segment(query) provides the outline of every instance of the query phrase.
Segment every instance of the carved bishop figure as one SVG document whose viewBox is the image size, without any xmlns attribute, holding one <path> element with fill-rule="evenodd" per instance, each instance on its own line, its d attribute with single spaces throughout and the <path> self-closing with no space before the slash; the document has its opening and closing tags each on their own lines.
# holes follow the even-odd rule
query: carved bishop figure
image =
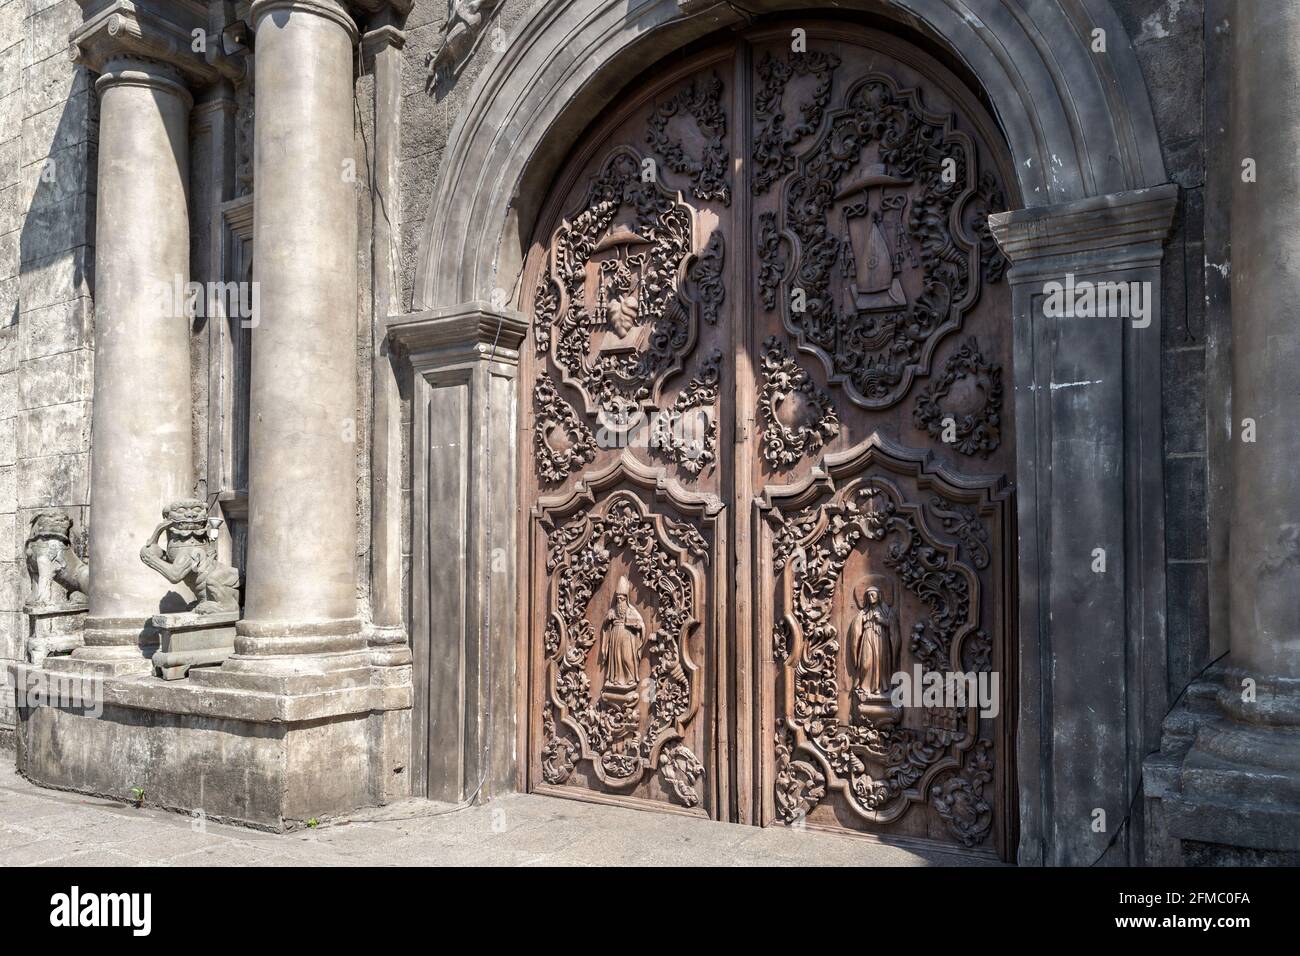
<svg viewBox="0 0 1300 956">
<path fill-rule="evenodd" d="M 645 626 L 642 616 L 630 602 L 630 585 L 626 576 L 621 576 L 618 582 L 613 605 L 607 615 L 602 629 L 599 661 L 604 671 L 605 679 L 604 688 L 606 692 L 625 694 L 636 689 L 639 681 L 638 664 L 644 641 Z"/>
</svg>

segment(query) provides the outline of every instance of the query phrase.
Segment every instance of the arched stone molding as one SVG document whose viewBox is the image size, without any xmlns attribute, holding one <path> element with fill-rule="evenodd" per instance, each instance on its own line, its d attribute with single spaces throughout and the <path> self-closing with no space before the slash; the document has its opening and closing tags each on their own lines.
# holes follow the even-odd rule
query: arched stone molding
<svg viewBox="0 0 1300 956">
<path fill-rule="evenodd" d="M 537 206 L 574 137 L 628 83 L 658 57 L 741 19 L 736 8 L 722 3 L 687 15 L 676 0 L 544 0 L 531 13 L 505 51 L 480 75 L 447 144 L 439 182 L 425 221 L 412 298 L 415 311 L 445 307 L 477 299 L 492 300 L 495 288 L 513 289 Z M 836 6 L 902 24 L 932 39 L 957 58 L 983 88 L 1007 139 L 1026 206 L 1042 206 L 1162 184 L 1166 179 L 1145 82 L 1123 27 L 1107 0 L 1051 0 L 1027 5 L 1017 0 L 849 0 Z M 793 13 L 826 5 L 802 0 L 758 0 L 745 6 L 754 12 Z M 1107 53 L 1092 53 L 1094 30 L 1104 30 Z"/>
<path fill-rule="evenodd" d="M 862 12 L 862 23 L 887 28 L 892 23 L 948 52 L 989 102 L 1009 147 L 1025 208 L 996 216 L 991 225 L 1012 267 L 1017 449 L 1018 594 L 1019 636 L 1017 746 L 1020 863 L 1077 865 L 1141 860 L 1140 828 L 1130 822 L 1145 755 L 1157 749 L 1166 708 L 1164 522 L 1161 434 L 1160 294 L 1163 242 L 1173 218 L 1178 189 L 1168 186 L 1146 84 L 1129 40 L 1108 0 L 845 0 L 837 10 Z M 626 85 L 660 57 L 743 19 L 736 6 L 684 0 L 544 0 L 530 12 L 504 52 L 480 74 L 447 144 L 439 181 L 426 216 L 413 293 L 414 316 L 393 319 L 390 334 L 430 316 L 475 306 L 486 321 L 511 321 L 500 291 L 512 302 L 540 202 L 574 140 Z M 1143 284 L 1150 313 L 1144 326 L 1120 317 L 1081 321 L 1044 315 L 1044 286 L 1071 277 Z M 799 0 L 751 0 L 747 11 L 789 15 L 826 6 Z M 1104 573 L 1094 569 L 1098 548 L 1106 553 Z M 1094 829 L 1097 808 L 1105 811 L 1106 828 Z M 1106 53 L 1092 52 L 1101 30 Z"/>
</svg>

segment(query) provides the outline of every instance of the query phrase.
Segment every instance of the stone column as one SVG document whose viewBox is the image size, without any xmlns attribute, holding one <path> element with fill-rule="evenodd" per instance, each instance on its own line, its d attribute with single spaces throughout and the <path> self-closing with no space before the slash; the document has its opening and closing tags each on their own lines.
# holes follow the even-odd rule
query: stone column
<svg viewBox="0 0 1300 956">
<path fill-rule="evenodd" d="M 1300 6 L 1237 3 L 1233 13 L 1232 162 L 1224 164 L 1232 178 L 1231 241 L 1232 277 L 1231 328 L 1230 514 L 1227 580 L 1210 583 L 1228 593 L 1229 656 L 1225 665 L 1188 690 L 1184 705 L 1167 720 L 1161 752 L 1147 761 L 1148 863 L 1300 863 L 1300 582 L 1300 438 L 1295 429 L 1300 341 L 1295 309 L 1300 296 L 1300 172 L 1294 160 L 1300 145 L 1300 103 L 1278 92 L 1300 84 Z"/>
<path fill-rule="evenodd" d="M 1232 131 L 1236 160 L 1232 204 L 1232 396 L 1231 521 L 1229 550 L 1230 658 L 1241 677 L 1270 682 L 1300 680 L 1300 449 L 1297 428 L 1297 369 L 1300 365 L 1300 325 L 1295 318 L 1300 296 L 1300 174 L 1296 161 L 1300 145 L 1300 102 L 1278 93 L 1300 82 L 1300 5 L 1241 4 L 1234 17 L 1235 56 Z M 1240 163 L 1248 159 L 1256 165 L 1256 182 L 1244 182 Z M 1256 441 L 1243 431 L 1244 418 L 1256 422 Z M 1288 695 L 1288 723 L 1295 722 L 1294 696 Z"/>
<path fill-rule="evenodd" d="M 246 600 L 234 657 L 208 682 L 224 683 L 235 674 L 262 675 L 267 689 L 292 690 L 276 676 L 349 670 L 365 663 L 364 646 L 357 611 L 357 443 L 357 162 L 353 134 L 353 57 L 359 31 L 345 8 L 336 0 L 256 0 L 252 7 L 257 75 L 255 146 L 255 279 L 260 285 L 260 318 L 252 333 L 249 504 Z"/>
<path fill-rule="evenodd" d="M 140 561 L 139 551 L 169 502 L 193 494 L 189 336 L 183 301 L 174 294 L 189 278 L 189 229 L 187 209 L 188 122 L 192 99 L 176 70 L 156 62 L 124 56 L 108 60 L 96 85 L 100 103 L 97 207 L 95 361 L 89 543 L 92 570 L 85 646 L 73 656 L 115 672 L 146 671 L 157 639 L 148 629 L 147 618 L 162 611 L 182 610 L 191 596 L 182 584 L 174 588 Z"/>
</svg>

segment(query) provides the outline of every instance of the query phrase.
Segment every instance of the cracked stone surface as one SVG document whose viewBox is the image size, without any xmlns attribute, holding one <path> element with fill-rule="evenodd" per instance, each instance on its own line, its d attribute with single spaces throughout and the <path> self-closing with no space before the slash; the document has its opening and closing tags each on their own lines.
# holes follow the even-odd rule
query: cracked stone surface
<svg viewBox="0 0 1300 956">
<path fill-rule="evenodd" d="M 151 808 L 137 809 L 129 803 L 37 788 L 18 775 L 7 759 L 0 773 L 0 865 L 136 866 L 585 865 L 823 865 L 902 866 L 970 865 L 971 860 L 944 853 L 882 845 L 857 838 L 782 828 L 762 829 L 532 795 L 511 795 L 482 806 L 451 812 L 451 806 L 415 799 L 357 814 L 347 820 L 327 821 L 315 829 L 280 835 L 209 823 Z"/>
</svg>

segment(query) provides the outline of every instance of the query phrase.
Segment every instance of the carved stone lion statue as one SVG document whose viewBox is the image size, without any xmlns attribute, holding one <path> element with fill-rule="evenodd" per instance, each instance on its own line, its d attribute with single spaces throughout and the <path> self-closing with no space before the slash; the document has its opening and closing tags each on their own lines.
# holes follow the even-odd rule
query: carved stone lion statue
<svg viewBox="0 0 1300 956">
<path fill-rule="evenodd" d="M 30 605 L 40 607 L 61 604 L 86 604 L 89 585 L 89 564 L 78 555 L 71 542 L 72 519 L 63 511 L 42 511 L 33 516 L 25 550 L 26 562 L 31 581 Z M 65 595 L 61 600 L 54 588 L 55 584 L 64 589 Z"/>
<path fill-rule="evenodd" d="M 239 611 L 240 574 L 236 569 L 219 561 L 216 555 L 216 543 L 209 531 L 217 526 L 211 523 L 204 503 L 196 499 L 184 499 L 171 503 L 163 512 L 163 519 L 139 553 L 142 561 L 173 584 L 184 582 L 199 600 L 192 611 L 199 614 Z M 158 543 L 163 531 L 167 531 L 167 544 L 165 549 Z"/>
</svg>

